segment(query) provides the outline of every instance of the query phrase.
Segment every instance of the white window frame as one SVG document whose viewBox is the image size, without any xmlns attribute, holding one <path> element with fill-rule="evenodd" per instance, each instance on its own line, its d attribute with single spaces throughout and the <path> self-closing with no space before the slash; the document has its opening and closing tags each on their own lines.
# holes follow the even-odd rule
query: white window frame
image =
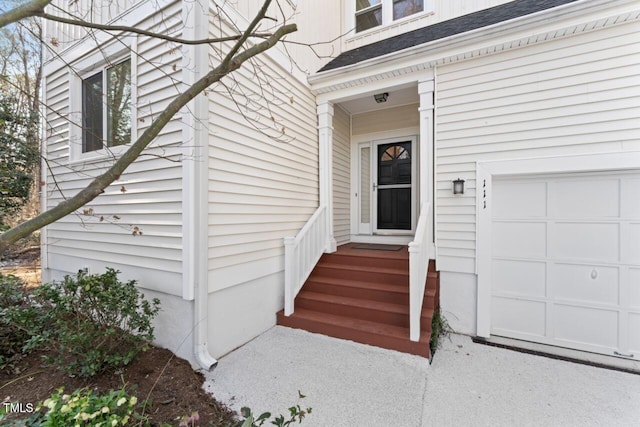
<svg viewBox="0 0 640 427">
<path fill-rule="evenodd" d="M 382 24 L 356 33 L 356 0 L 347 0 L 347 17 L 346 21 L 348 25 L 347 31 L 352 30 L 349 36 L 357 37 L 370 32 L 374 32 L 400 23 L 407 20 L 412 20 L 433 12 L 433 0 L 424 0 L 424 4 L 423 11 L 394 20 L 393 17 L 393 0 L 381 0 L 382 18 Z M 364 11 L 375 9 L 378 5 L 363 9 L 360 13 Z"/>
<path fill-rule="evenodd" d="M 92 161 L 101 161 L 117 157 L 127 150 L 137 138 L 137 83 L 136 74 L 137 66 L 136 55 L 131 53 L 137 48 L 135 39 L 130 46 L 123 49 L 121 44 L 117 50 L 113 46 L 95 50 L 98 52 L 86 56 L 70 66 L 69 75 L 69 163 L 84 163 Z M 106 71 L 110 68 L 127 60 L 131 60 L 131 143 L 110 147 L 104 145 L 101 149 L 83 152 L 83 80 L 102 72 L 103 78 L 103 85 L 106 78 Z M 103 112 L 103 118 L 104 132 L 106 132 L 106 107 Z M 106 86 L 102 86 L 105 91 Z"/>
</svg>

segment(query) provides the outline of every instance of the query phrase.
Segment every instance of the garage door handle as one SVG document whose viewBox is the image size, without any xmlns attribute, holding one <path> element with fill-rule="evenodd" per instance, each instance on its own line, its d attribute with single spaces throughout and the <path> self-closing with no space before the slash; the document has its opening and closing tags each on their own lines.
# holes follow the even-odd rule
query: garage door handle
<svg viewBox="0 0 640 427">
<path fill-rule="evenodd" d="M 614 355 L 621 357 L 629 358 L 633 358 L 634 356 L 634 354 L 623 354 L 616 351 L 614 351 Z"/>
</svg>

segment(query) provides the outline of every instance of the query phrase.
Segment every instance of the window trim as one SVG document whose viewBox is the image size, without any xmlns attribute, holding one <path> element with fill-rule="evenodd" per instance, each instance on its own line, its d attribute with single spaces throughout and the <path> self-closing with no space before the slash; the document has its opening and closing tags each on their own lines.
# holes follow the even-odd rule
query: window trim
<svg viewBox="0 0 640 427">
<path fill-rule="evenodd" d="M 69 73 L 69 164 L 97 162 L 116 158 L 130 148 L 137 138 L 137 66 L 136 55 L 131 52 L 136 52 L 137 42 L 135 37 L 130 46 L 123 48 L 119 45 L 119 50 L 107 47 L 103 49 L 98 49 L 97 53 L 85 57 L 76 64 L 72 64 Z M 129 143 L 110 147 L 103 144 L 103 148 L 91 151 L 83 152 L 83 80 L 102 72 L 104 82 L 107 70 L 127 60 L 131 60 L 131 74 L 130 78 L 131 92 L 131 139 Z M 106 108 L 103 108 L 103 136 L 107 131 Z M 106 89 L 103 87 L 103 96 L 106 96 Z"/>
<path fill-rule="evenodd" d="M 394 20 L 393 17 L 393 0 L 381 0 L 381 3 L 356 11 L 356 0 L 350 0 L 346 2 L 347 6 L 347 16 L 345 21 L 348 25 L 346 29 L 349 33 L 346 40 L 358 38 L 364 35 L 381 31 L 391 28 L 404 22 L 410 20 L 418 19 L 427 15 L 433 14 L 433 0 L 424 0 L 424 4 L 423 11 L 419 12 Z M 381 7 L 382 13 L 382 24 L 373 27 L 356 33 L 356 16 L 368 11 L 375 9 L 377 7 Z"/>
</svg>

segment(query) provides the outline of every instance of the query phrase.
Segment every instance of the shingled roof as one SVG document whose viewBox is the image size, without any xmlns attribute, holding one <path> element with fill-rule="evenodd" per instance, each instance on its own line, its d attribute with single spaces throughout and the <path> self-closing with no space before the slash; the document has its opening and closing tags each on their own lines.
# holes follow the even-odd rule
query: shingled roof
<svg viewBox="0 0 640 427">
<path fill-rule="evenodd" d="M 323 67 L 319 72 L 335 69 L 355 64 L 370 59 L 458 34 L 488 26 L 555 7 L 565 4 L 574 2 L 579 0 L 516 0 L 507 3 L 425 27 L 358 48 L 344 52 Z"/>
</svg>

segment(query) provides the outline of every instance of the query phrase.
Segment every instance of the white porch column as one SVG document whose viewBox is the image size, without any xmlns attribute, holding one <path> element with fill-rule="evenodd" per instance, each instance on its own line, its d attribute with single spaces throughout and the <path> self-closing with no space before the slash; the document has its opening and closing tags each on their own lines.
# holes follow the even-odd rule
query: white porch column
<svg viewBox="0 0 640 427">
<path fill-rule="evenodd" d="M 428 220 L 429 233 L 435 241 L 435 233 L 433 232 L 434 214 L 434 202 L 433 185 L 434 173 L 433 166 L 434 144 L 434 93 L 435 87 L 433 78 L 419 81 L 418 88 L 420 103 L 419 109 L 420 143 L 419 159 L 420 171 L 419 175 L 420 197 L 420 205 L 430 202 L 430 211 L 428 214 L 429 222 Z M 429 259 L 435 259 L 435 244 L 431 241 L 429 252 Z"/>
<path fill-rule="evenodd" d="M 332 156 L 333 134 L 333 120 L 334 110 L 332 102 L 324 102 L 317 105 L 319 144 L 319 197 L 320 206 L 326 206 L 327 211 L 326 220 L 326 240 L 325 253 L 335 252 L 337 248 L 337 244 L 333 234 L 333 173 Z"/>
</svg>

